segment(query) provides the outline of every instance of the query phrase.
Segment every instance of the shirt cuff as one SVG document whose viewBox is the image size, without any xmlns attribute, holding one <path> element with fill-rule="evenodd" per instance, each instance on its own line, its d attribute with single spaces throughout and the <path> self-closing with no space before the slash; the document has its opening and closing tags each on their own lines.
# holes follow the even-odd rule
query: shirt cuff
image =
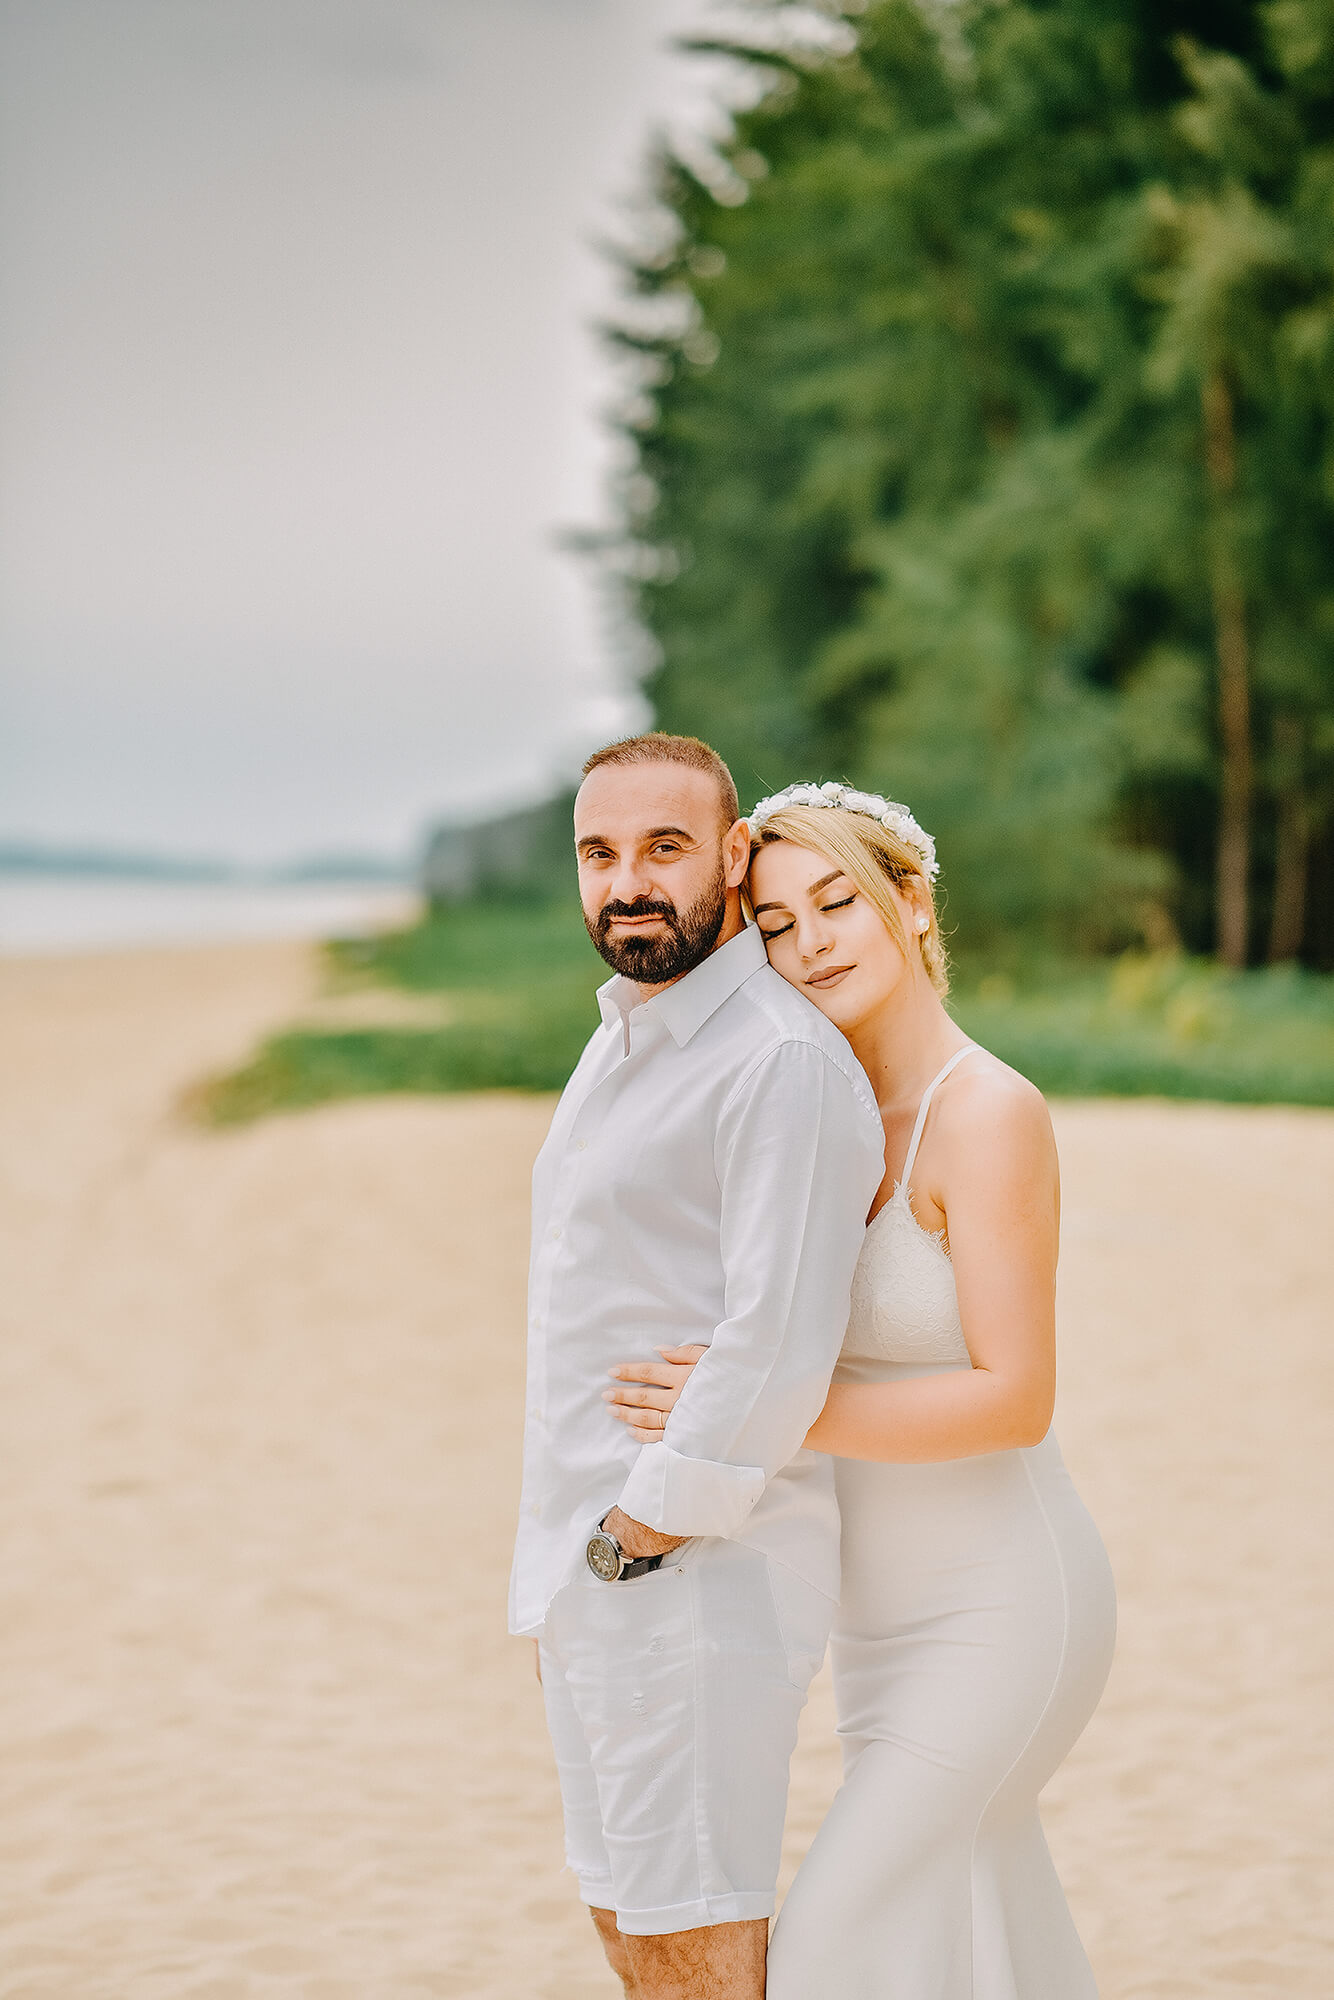
<svg viewBox="0 0 1334 2000">
<path fill-rule="evenodd" d="M 665 1443 L 644 1444 L 616 1503 L 624 1514 L 663 1535 L 730 1537 L 740 1528 L 766 1487 L 764 1469 L 686 1457 Z"/>
</svg>

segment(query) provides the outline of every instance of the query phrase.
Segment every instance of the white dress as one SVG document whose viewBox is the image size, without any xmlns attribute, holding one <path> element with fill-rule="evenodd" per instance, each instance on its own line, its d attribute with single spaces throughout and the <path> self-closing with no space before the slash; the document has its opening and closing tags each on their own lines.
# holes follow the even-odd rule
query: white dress
<svg viewBox="0 0 1334 2000">
<path fill-rule="evenodd" d="M 842 1518 L 843 1587 L 831 1650 L 846 1776 L 777 1921 L 769 1959 L 768 2000 L 1094 2000 L 1095 1984 L 1046 1846 L 1037 1797 L 1088 1721 L 1106 1681 L 1114 1641 L 1115 1597 L 1105 1550 L 1049 1435 L 1035 1447 L 945 1462 L 906 1464 L 835 1461 Z M 933 1093 L 969 1049 L 958 1051 L 923 1095 L 900 1184 L 869 1225 L 854 1282 L 850 1322 L 836 1381 L 883 1381 L 970 1367 L 949 1257 L 941 1241 L 919 1227 L 908 1201 L 910 1178 Z"/>
</svg>

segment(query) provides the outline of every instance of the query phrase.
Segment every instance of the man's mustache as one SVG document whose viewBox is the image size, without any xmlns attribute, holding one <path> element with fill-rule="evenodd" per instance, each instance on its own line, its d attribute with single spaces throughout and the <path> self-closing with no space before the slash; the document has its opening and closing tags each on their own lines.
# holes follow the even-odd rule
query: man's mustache
<svg viewBox="0 0 1334 2000">
<path fill-rule="evenodd" d="M 631 918 L 650 917 L 659 917 L 672 924 L 676 919 L 676 908 L 669 903 L 643 898 L 629 903 L 617 901 L 607 902 L 599 913 L 598 922 L 600 927 L 604 927 L 615 917 Z"/>
</svg>

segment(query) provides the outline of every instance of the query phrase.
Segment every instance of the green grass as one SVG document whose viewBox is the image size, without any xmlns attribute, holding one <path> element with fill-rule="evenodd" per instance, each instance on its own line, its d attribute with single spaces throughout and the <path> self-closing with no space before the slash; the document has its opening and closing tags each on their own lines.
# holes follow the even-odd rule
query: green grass
<svg viewBox="0 0 1334 2000">
<path fill-rule="evenodd" d="M 465 905 L 431 916 L 412 928 L 364 940 L 336 941 L 327 947 L 333 968 L 347 978 L 368 979 L 413 990 L 506 994 L 523 998 L 534 985 L 553 980 L 587 996 L 610 975 L 588 940 L 577 901 L 534 901 L 513 897 Z"/>
<path fill-rule="evenodd" d="M 964 1030 L 1053 1095 L 1113 1095 L 1334 1106 L 1334 981 L 1285 967 L 1234 975 L 1203 961 L 1135 955 L 1106 964 L 1058 973 L 1024 991 L 999 973 L 961 987 L 951 1005 Z"/>
<path fill-rule="evenodd" d="M 197 1102 L 209 1121 L 228 1125 L 272 1112 L 368 1093 L 560 1089 L 596 1020 L 593 991 L 608 974 L 588 943 L 575 905 L 513 901 L 463 907 L 386 938 L 330 945 L 330 969 L 343 982 L 376 983 L 448 996 L 448 1021 L 440 1028 L 301 1029 L 269 1038 L 245 1067 L 206 1086 Z M 1096 965 L 1030 967 L 1023 977 L 966 969 L 950 1005 L 966 1031 L 1053 1095 L 1149 1096 L 1334 1106 L 1334 980 L 1283 968 L 1237 975 L 1185 958 L 1134 956 Z"/>
<path fill-rule="evenodd" d="M 560 1090 L 598 1018 L 593 993 L 609 973 L 587 940 L 577 906 L 507 903 L 463 907 L 406 931 L 369 941 L 337 942 L 328 947 L 331 969 L 343 981 L 372 982 L 449 995 L 449 1022 L 436 1028 L 301 1029 L 269 1038 L 246 1066 L 205 1086 L 199 1106 L 209 1122 L 231 1125 L 269 1113 L 356 1095 L 391 1092 L 451 1092 L 495 1089 Z"/>
</svg>

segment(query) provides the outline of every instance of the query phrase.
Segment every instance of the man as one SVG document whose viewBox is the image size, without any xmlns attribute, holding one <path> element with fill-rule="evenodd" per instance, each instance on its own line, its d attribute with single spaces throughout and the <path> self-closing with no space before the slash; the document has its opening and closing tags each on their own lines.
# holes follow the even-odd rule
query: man
<svg viewBox="0 0 1334 2000">
<path fill-rule="evenodd" d="M 696 739 L 654 734 L 613 745 L 589 759 L 574 812 L 580 890 L 589 935 L 616 975 L 598 993 L 602 1019 L 565 1090 L 535 1169 L 524 1480 L 511 1592 L 511 1630 L 539 1637 L 543 1689 L 561 1783 L 567 1853 L 613 1969 L 636 2000 L 760 2000 L 796 1720 L 821 1657 L 838 1588 L 837 1519 L 829 1461 L 802 1449 L 839 1351 L 866 1213 L 883 1173 L 883 1128 L 867 1081 L 837 1030 L 772 969 L 740 903 L 750 844 L 727 766 Z M 708 1343 L 657 1444 L 638 1446 L 602 1402 L 612 1365 L 665 1344 Z"/>
</svg>

